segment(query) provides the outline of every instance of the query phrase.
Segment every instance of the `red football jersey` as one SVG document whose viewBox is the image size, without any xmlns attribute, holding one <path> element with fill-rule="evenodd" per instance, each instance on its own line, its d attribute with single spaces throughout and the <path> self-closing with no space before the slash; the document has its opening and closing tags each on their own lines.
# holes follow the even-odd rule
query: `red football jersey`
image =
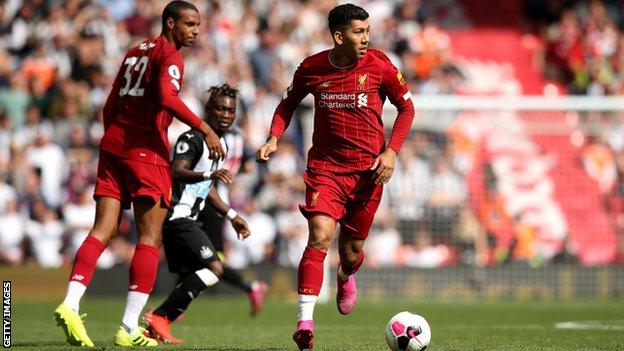
<svg viewBox="0 0 624 351">
<path fill-rule="evenodd" d="M 386 96 L 399 112 L 392 131 L 388 146 L 398 153 L 409 131 L 414 115 L 414 109 L 409 88 L 401 74 L 382 51 L 369 49 L 363 58 L 351 67 L 339 68 L 333 65 L 330 60 L 330 50 L 324 51 L 306 58 L 296 70 L 292 83 L 276 110 L 272 122 L 270 135 L 280 137 L 290 122 L 293 112 L 304 97 L 311 92 L 315 98 L 314 130 L 312 146 L 308 154 L 308 168 L 340 172 L 362 171 L 371 168 L 375 159 L 385 148 L 384 130 L 382 120 L 382 108 Z"/>
<path fill-rule="evenodd" d="M 174 115 L 193 128 L 198 128 L 202 120 L 191 112 L 179 98 L 178 93 L 182 83 L 184 64 L 181 53 L 162 36 L 152 40 L 142 42 L 138 46 L 131 48 L 125 56 L 105 105 L 103 113 L 104 117 L 105 132 L 100 145 L 101 149 L 122 157 L 157 165 L 169 166 L 169 149 L 167 131 Z"/>
</svg>

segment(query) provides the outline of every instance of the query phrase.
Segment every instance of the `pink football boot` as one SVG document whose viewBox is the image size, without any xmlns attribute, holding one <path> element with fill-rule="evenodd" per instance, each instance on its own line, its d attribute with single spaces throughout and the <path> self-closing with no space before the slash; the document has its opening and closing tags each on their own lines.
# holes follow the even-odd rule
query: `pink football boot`
<svg viewBox="0 0 624 351">
<path fill-rule="evenodd" d="M 354 275 L 350 275 L 346 281 L 342 281 L 337 273 L 337 292 L 336 297 L 337 307 L 340 313 L 344 315 L 349 314 L 353 309 L 355 305 L 357 297 L 357 290 L 356 283 Z"/>
<path fill-rule="evenodd" d="M 257 281 L 252 284 L 253 288 L 252 291 L 247 294 L 250 300 L 251 304 L 251 317 L 255 316 L 259 313 L 262 308 L 268 288 L 266 283 L 263 281 Z"/>
<path fill-rule="evenodd" d="M 293 339 L 297 345 L 300 350 L 311 349 L 313 348 L 314 328 L 314 320 L 306 320 L 304 321 L 298 321 L 297 325 L 297 329 L 293 335 Z"/>
</svg>

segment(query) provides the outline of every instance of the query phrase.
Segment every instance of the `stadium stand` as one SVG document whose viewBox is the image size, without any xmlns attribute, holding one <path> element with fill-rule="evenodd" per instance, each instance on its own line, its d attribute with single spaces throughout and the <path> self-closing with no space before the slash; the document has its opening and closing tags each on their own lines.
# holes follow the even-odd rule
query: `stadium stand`
<svg viewBox="0 0 624 351">
<path fill-rule="evenodd" d="M 531 268 L 556 263 L 590 266 L 624 264 L 624 115 L 621 109 L 591 107 L 598 103 L 587 100 L 576 108 L 533 108 L 531 104 L 515 109 L 422 107 L 416 98 L 417 119 L 387 190 L 367 248 L 370 268 L 494 267 L 518 263 Z M 157 34 L 163 2 L 140 0 L 106 0 L 36 1 L 9 0 L 0 2 L 0 262 L 5 265 L 35 263 L 44 267 L 66 266 L 82 237 L 94 210 L 91 196 L 97 162 L 97 145 L 103 132 L 100 112 L 123 51 L 129 46 Z M 451 97 L 540 95 L 542 104 L 555 97 L 620 95 L 624 90 L 624 8 L 611 1 L 519 1 L 417 0 L 391 1 L 373 0 L 362 2 L 372 15 L 373 45 L 386 51 L 413 88 L 415 95 Z M 298 63 L 306 56 L 331 46 L 324 19 L 333 1 L 195 1 L 203 16 L 199 42 L 185 54 L 187 80 L 180 95 L 200 115 L 206 88 L 225 82 L 241 88 L 240 119 L 248 156 L 265 141 L 273 111 Z M 282 148 L 266 168 L 252 167 L 231 186 L 231 203 L 236 210 L 258 220 L 256 243 L 228 245 L 237 268 L 264 262 L 295 268 L 305 243 L 307 229 L 300 221 L 296 206 L 303 198 L 301 175 L 310 138 L 312 101 L 306 100 L 297 112 Z M 128 262 L 136 238 L 130 214 L 124 216 L 118 237 L 98 264 L 104 268 Z M 170 130 L 171 143 L 185 130 L 175 122 Z M 391 123 L 394 111 L 384 117 Z M 482 16 L 487 12 L 507 15 Z"/>
</svg>

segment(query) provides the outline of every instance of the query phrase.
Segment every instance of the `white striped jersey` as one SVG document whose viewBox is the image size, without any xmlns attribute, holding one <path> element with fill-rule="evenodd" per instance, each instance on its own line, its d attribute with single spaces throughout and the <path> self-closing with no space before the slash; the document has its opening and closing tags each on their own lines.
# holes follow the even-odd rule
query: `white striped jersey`
<svg viewBox="0 0 624 351">
<path fill-rule="evenodd" d="M 210 179 L 191 184 L 187 184 L 174 181 L 173 185 L 172 200 L 172 206 L 169 212 L 169 220 L 184 218 L 196 220 L 198 213 L 203 209 L 208 194 L 213 181 Z M 224 163 L 223 159 L 213 160 L 208 158 L 209 154 L 207 147 L 203 139 L 203 133 L 193 129 L 181 134 L 174 147 L 173 161 L 180 159 L 185 159 L 189 161 L 191 165 L 191 170 L 198 172 L 213 171 L 223 168 Z M 227 155 L 228 151 L 227 145 L 223 137 L 220 139 L 221 144 Z"/>
<path fill-rule="evenodd" d="M 233 126 L 224 134 L 223 138 L 228 148 L 228 152 L 224 162 L 223 168 L 228 169 L 233 176 L 235 176 L 239 173 L 243 160 L 244 146 L 244 142 L 242 134 L 237 128 Z M 225 203 L 229 204 L 229 199 L 228 184 L 224 184 L 223 182 L 216 182 L 217 190 L 220 197 Z"/>
<path fill-rule="evenodd" d="M 242 164 L 244 148 L 244 144 L 243 137 L 239 129 L 235 127 L 231 127 L 224 135 L 223 137 L 228 148 L 228 153 L 225 159 L 223 167 L 229 170 L 232 175 L 236 176 L 238 173 Z"/>
</svg>

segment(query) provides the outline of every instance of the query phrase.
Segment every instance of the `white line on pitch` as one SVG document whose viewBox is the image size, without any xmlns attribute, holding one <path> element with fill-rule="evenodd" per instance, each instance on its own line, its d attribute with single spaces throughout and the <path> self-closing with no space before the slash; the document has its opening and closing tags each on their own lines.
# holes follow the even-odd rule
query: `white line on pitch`
<svg viewBox="0 0 624 351">
<path fill-rule="evenodd" d="M 555 329 L 565 329 L 588 330 L 624 330 L 624 320 L 617 320 L 603 321 L 597 320 L 599 321 L 570 321 L 555 323 Z"/>
</svg>

